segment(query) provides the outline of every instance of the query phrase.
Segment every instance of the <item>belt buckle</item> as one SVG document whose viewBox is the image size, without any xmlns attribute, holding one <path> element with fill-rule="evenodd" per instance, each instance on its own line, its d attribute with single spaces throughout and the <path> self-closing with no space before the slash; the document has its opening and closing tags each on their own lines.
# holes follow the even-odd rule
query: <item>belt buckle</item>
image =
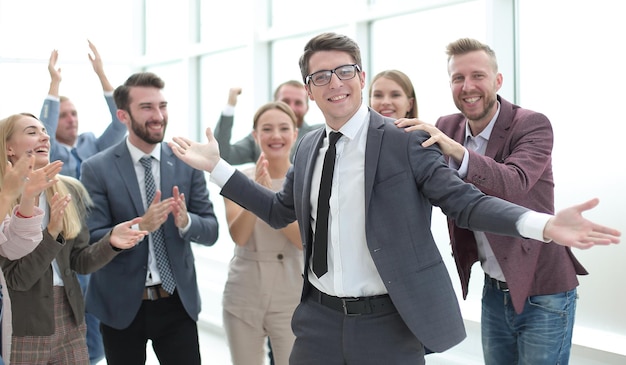
<svg viewBox="0 0 626 365">
<path fill-rule="evenodd" d="M 358 298 L 339 298 L 341 299 L 344 315 L 349 316 L 359 316 L 363 313 L 352 313 L 348 311 L 348 303 L 358 302 L 362 299 Z M 368 308 L 369 306 L 369 300 L 367 300 L 368 304 Z M 370 310 L 371 312 L 371 307 Z"/>
</svg>

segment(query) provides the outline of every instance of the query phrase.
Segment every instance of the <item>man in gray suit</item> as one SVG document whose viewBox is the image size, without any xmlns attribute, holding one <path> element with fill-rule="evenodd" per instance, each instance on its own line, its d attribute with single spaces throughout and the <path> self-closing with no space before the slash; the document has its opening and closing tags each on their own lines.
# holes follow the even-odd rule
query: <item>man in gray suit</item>
<svg viewBox="0 0 626 365">
<path fill-rule="evenodd" d="M 168 120 L 167 102 L 162 92 L 165 83 L 157 76 L 148 72 L 133 74 L 124 84 L 115 90 L 114 96 L 118 109 L 117 116 L 128 129 L 128 138 L 105 151 L 94 156 L 83 163 L 81 179 L 93 199 L 94 205 L 87 219 L 92 241 L 97 241 L 115 225 L 131 216 L 143 216 L 138 228 L 151 232 L 149 238 L 134 248 L 124 251 L 102 269 L 92 274 L 86 304 L 88 310 L 100 319 L 106 358 L 109 365 L 145 363 L 147 341 L 151 340 L 155 352 L 161 364 L 200 364 L 197 324 L 200 302 L 191 241 L 208 246 L 215 243 L 218 237 L 218 224 L 208 192 L 203 172 L 194 169 L 177 159 L 166 144 L 162 144 Z"/>
<path fill-rule="evenodd" d="M 220 151 L 222 158 L 231 164 L 235 165 L 247 163 L 256 162 L 260 154 L 260 150 L 251 133 L 234 144 L 230 144 L 234 119 L 234 108 L 236 105 L 238 97 L 241 93 L 241 88 L 230 88 L 227 106 L 225 107 L 215 128 L 215 137 L 219 144 Z M 303 84 L 296 80 L 289 80 L 279 85 L 276 89 L 274 95 L 274 101 L 282 101 L 289 105 L 296 115 L 297 119 L 298 137 L 295 146 L 306 133 L 319 128 L 323 126 L 323 124 L 310 125 L 305 122 L 304 118 L 309 108 L 308 100 L 306 91 Z"/>
<path fill-rule="evenodd" d="M 597 199 L 562 211 L 555 216 L 538 213 L 494 197 L 486 196 L 472 185 L 462 181 L 456 172 L 448 167 L 439 148 L 421 146 L 430 137 L 424 132 L 406 132 L 365 105 L 362 96 L 365 79 L 358 45 L 350 38 L 332 33 L 323 33 L 307 42 L 299 66 L 310 98 L 316 102 L 326 118 L 326 128 L 305 135 L 296 151 L 293 165 L 280 192 L 275 193 L 263 188 L 220 159 L 217 143 L 207 128 L 208 144 L 202 144 L 178 137 L 170 145 L 177 156 L 192 166 L 211 172 L 212 180 L 222 187 L 221 194 L 245 207 L 277 229 L 298 219 L 305 252 L 304 285 L 301 303 L 294 313 L 291 325 L 297 338 L 289 362 L 293 364 L 424 364 L 424 346 L 440 353 L 464 340 L 465 332 L 455 293 L 430 229 L 432 205 L 437 205 L 461 227 L 513 236 L 522 236 L 582 248 L 619 241 L 619 232 L 585 220 L 580 213 L 597 205 Z M 319 186 L 325 187 L 326 165 L 323 156 L 336 135 L 325 138 L 325 134 L 341 132 L 329 159 L 335 163 L 329 202 L 318 199 Z M 328 251 L 319 262 L 317 252 L 324 250 L 318 232 L 328 231 Z M 329 220 L 320 219 L 318 210 L 329 204 Z"/>
</svg>

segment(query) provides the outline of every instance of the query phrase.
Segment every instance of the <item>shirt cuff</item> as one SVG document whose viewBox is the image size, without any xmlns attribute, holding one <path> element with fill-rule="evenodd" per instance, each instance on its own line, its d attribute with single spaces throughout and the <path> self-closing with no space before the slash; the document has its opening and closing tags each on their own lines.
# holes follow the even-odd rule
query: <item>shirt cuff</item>
<svg viewBox="0 0 626 365">
<path fill-rule="evenodd" d="M 47 95 L 46 98 L 46 99 L 58 102 L 60 101 L 60 97 L 51 95 Z"/>
<path fill-rule="evenodd" d="M 552 215 L 533 211 L 529 211 L 521 215 L 516 223 L 516 227 L 521 236 L 532 239 L 548 243 L 552 240 L 546 240 L 544 233 L 545 227 L 549 219 L 553 217 Z"/>
<path fill-rule="evenodd" d="M 225 116 L 234 116 L 235 108 L 234 106 L 227 104 L 222 111 L 222 114 Z"/>
<path fill-rule="evenodd" d="M 105 97 L 112 97 L 114 92 L 115 91 L 103 91 Z"/>
<path fill-rule="evenodd" d="M 188 212 L 187 214 L 188 218 L 188 223 L 185 227 L 181 228 L 179 228 L 179 233 L 182 238 L 184 235 L 189 229 L 191 225 L 191 217 Z"/>
<path fill-rule="evenodd" d="M 450 158 L 449 162 L 449 166 L 456 169 L 460 177 L 463 179 L 467 177 L 469 161 L 469 154 L 468 150 L 464 147 L 463 146 L 464 152 L 464 154 L 463 159 L 460 166 L 457 166 L 456 162 L 451 158 Z"/>
<path fill-rule="evenodd" d="M 213 170 L 210 174 L 210 180 L 221 188 L 223 187 L 230 178 L 235 173 L 236 169 L 223 159 L 221 159 L 216 165 Z"/>
</svg>

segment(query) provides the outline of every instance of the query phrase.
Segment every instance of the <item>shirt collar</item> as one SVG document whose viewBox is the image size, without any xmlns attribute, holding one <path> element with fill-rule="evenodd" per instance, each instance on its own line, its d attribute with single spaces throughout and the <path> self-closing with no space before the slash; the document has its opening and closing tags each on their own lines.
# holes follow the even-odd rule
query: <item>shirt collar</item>
<svg viewBox="0 0 626 365">
<path fill-rule="evenodd" d="M 361 105 L 355 114 L 341 127 L 339 131 L 346 137 L 351 140 L 355 138 L 361 128 L 366 124 L 368 120 L 369 110 L 365 104 L 361 103 Z M 328 134 L 334 131 L 327 125 L 325 125 L 326 132 L 327 136 Z"/>
<path fill-rule="evenodd" d="M 141 158 L 146 155 L 145 153 L 130 143 L 130 142 L 127 137 L 126 142 L 126 144 L 130 154 L 133 163 L 138 163 Z M 156 147 L 160 145 L 156 144 L 155 147 L 149 155 L 156 159 L 158 161 L 160 161 L 161 149 Z"/>
<path fill-rule="evenodd" d="M 472 136 L 468 120 L 466 120 L 465 137 L 466 141 L 468 137 L 478 138 L 479 136 L 488 141 L 493 130 L 493 128 L 497 119 L 499 115 L 500 109 L 500 103 L 501 102 L 497 101 L 497 110 L 492 119 L 483 131 L 476 136 Z"/>
</svg>

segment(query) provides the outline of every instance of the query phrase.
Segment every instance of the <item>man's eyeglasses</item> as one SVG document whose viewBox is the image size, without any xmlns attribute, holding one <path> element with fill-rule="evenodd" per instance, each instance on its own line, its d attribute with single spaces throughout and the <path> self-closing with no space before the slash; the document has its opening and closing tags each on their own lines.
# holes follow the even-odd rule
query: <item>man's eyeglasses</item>
<svg viewBox="0 0 626 365">
<path fill-rule="evenodd" d="M 331 80 L 333 74 L 335 74 L 339 80 L 347 80 L 351 79 L 355 77 L 357 73 L 361 71 L 359 65 L 355 64 L 346 64 L 338 67 L 332 70 L 324 70 L 318 71 L 307 76 L 305 80 L 308 85 L 310 81 L 316 86 L 323 86 L 329 84 Z"/>
</svg>

